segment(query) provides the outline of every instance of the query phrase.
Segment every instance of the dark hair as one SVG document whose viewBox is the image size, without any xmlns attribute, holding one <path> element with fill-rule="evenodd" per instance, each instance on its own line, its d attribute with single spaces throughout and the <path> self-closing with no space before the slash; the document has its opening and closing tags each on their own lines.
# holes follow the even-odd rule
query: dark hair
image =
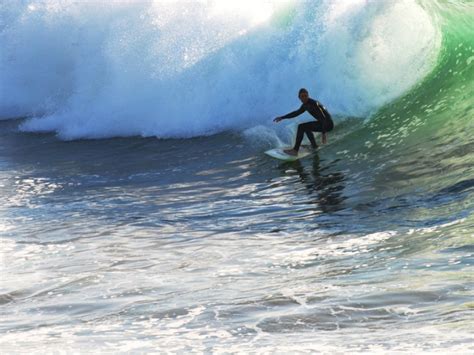
<svg viewBox="0 0 474 355">
<path fill-rule="evenodd" d="M 298 95 L 300 95 L 304 93 L 308 94 L 308 93 L 307 89 L 303 88 L 302 87 L 299 91 Z"/>
</svg>

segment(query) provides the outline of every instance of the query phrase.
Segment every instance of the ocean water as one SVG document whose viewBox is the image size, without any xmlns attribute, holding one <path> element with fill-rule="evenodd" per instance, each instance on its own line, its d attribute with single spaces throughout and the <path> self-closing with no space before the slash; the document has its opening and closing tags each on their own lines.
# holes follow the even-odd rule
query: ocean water
<svg viewBox="0 0 474 355">
<path fill-rule="evenodd" d="M 61 1 L 0 1 L 0 348 L 3 353 L 364 353 L 473 353 L 474 347 L 474 7 L 471 1 L 356 0 L 352 1 Z M 308 118 L 274 124 L 271 119 L 298 107 L 297 91 L 303 85 L 334 114 L 336 125 L 327 145 L 303 160 L 287 164 L 265 156 L 264 150 L 291 143 L 295 124 Z"/>
</svg>

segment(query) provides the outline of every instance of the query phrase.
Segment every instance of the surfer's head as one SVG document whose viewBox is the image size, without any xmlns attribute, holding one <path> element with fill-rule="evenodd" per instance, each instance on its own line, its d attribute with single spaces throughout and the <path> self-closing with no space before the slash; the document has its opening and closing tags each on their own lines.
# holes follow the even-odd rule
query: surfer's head
<svg viewBox="0 0 474 355">
<path fill-rule="evenodd" d="M 307 90 L 305 88 L 301 88 L 299 91 L 298 96 L 302 103 L 306 103 L 307 102 L 309 98 L 309 94 Z"/>
</svg>

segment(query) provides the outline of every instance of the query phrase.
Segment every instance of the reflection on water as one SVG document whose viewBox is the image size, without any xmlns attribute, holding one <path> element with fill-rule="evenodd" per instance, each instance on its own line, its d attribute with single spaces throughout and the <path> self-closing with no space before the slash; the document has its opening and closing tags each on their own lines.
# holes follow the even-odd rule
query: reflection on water
<svg viewBox="0 0 474 355">
<path fill-rule="evenodd" d="M 335 162 L 327 164 L 323 169 L 321 168 L 319 154 L 316 153 L 311 156 L 309 165 L 306 168 L 301 161 L 297 160 L 293 162 L 282 163 L 279 167 L 282 176 L 297 174 L 302 184 L 306 189 L 309 195 L 307 203 L 314 205 L 315 209 L 319 209 L 323 212 L 335 212 L 344 208 L 343 203 L 345 198 L 343 194 L 344 186 L 344 174 L 340 171 L 333 171 L 333 167 L 337 168 Z"/>
</svg>

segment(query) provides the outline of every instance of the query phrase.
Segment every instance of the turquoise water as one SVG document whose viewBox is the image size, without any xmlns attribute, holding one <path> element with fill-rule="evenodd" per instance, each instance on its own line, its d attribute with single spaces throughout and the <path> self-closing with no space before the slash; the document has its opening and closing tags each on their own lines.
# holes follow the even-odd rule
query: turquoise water
<svg viewBox="0 0 474 355">
<path fill-rule="evenodd" d="M 0 184 L 1 283 L 0 288 L 0 346 L 5 353 L 83 352 L 260 353 L 316 352 L 323 353 L 469 353 L 473 352 L 474 179 L 474 52 L 473 7 L 471 2 L 398 1 L 390 2 L 299 2 L 275 8 L 273 16 L 256 25 L 257 17 L 206 21 L 213 8 L 191 7 L 197 20 L 182 28 L 164 20 L 180 15 L 182 2 L 169 7 L 160 18 L 161 4 L 140 3 L 109 6 L 100 11 L 111 21 L 107 28 L 95 15 L 98 5 L 67 5 L 51 1 L 47 9 L 35 1 L 0 7 L 5 20 L 0 39 L 7 49 L 1 56 Z M 264 150 L 290 142 L 294 127 L 271 124 L 271 118 L 298 106 L 294 92 L 314 71 L 317 83 L 305 85 L 335 113 L 336 129 L 329 135 L 329 144 L 303 160 L 286 164 L 265 156 Z M 185 65 L 173 57 L 166 61 L 178 40 L 192 47 L 197 58 Z M 39 38 L 52 40 L 45 52 L 58 54 L 52 59 L 32 41 Z M 398 20 L 407 30 L 392 29 L 390 20 Z M 72 36 L 73 43 L 59 41 L 65 32 Z M 186 81 L 195 85 L 191 92 L 182 92 Z M 195 36 L 207 39 L 194 48 Z M 148 67 L 150 57 L 162 66 Z M 266 63 L 269 51 L 274 54 L 273 62 Z M 315 52 L 315 62 L 303 60 Z M 131 57 L 130 44 L 139 54 Z M 167 104 L 176 94 L 181 100 Z M 236 39 L 232 33 L 247 30 Z"/>
</svg>

